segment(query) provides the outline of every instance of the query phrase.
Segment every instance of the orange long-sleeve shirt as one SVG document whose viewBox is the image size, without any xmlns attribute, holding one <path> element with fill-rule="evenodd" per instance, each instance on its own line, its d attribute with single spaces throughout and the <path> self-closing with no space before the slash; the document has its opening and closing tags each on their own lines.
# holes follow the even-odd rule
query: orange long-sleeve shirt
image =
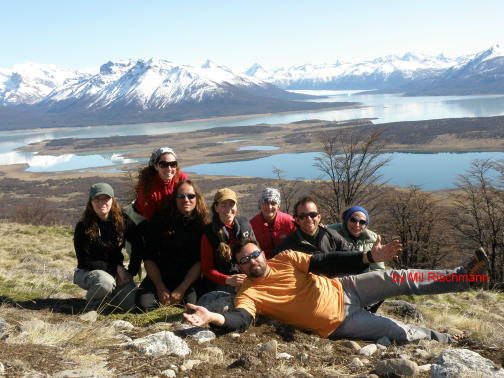
<svg viewBox="0 0 504 378">
<path fill-rule="evenodd" d="M 270 268 L 269 272 L 263 277 L 257 278 L 247 278 L 235 298 L 235 307 L 244 309 L 254 317 L 258 314 L 266 315 L 293 326 L 311 331 L 323 337 L 327 337 L 337 329 L 344 319 L 344 300 L 342 284 L 336 279 L 331 279 L 308 272 L 311 255 L 299 252 L 284 252 L 267 261 Z"/>
</svg>

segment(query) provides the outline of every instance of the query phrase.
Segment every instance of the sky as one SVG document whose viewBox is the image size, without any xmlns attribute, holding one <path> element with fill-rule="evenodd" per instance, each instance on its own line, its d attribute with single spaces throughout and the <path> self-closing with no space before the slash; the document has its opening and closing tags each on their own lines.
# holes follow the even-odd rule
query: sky
<svg viewBox="0 0 504 378">
<path fill-rule="evenodd" d="M 256 62 L 268 68 L 314 63 L 332 63 L 338 60 L 356 62 L 391 54 L 403 54 L 409 51 L 435 55 L 441 53 L 453 57 L 482 51 L 497 43 L 504 42 L 504 28 L 502 24 L 504 0 L 443 0 L 401 1 L 281 0 L 226 1 L 178 0 L 23 0 L 9 1 L 5 0 L 1 2 L 2 19 L 0 26 L 1 45 L 0 68 L 10 68 L 15 64 L 29 62 L 53 64 L 70 69 L 82 69 L 99 66 L 107 61 L 156 57 L 182 64 L 200 65 L 208 59 L 236 70 L 244 69 Z"/>
</svg>

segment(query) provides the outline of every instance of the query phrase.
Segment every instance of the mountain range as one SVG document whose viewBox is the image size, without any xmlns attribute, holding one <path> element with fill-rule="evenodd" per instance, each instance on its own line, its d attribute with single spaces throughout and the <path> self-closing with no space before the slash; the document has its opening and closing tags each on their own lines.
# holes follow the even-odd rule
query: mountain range
<svg viewBox="0 0 504 378">
<path fill-rule="evenodd" d="M 410 95 L 449 95 L 504 94 L 504 44 L 495 44 L 488 49 L 478 53 L 454 58 L 448 58 L 443 55 L 431 56 L 415 53 L 407 53 L 402 56 L 392 55 L 357 63 L 346 63 L 338 61 L 333 64 L 324 64 L 318 65 L 308 64 L 300 66 L 282 67 L 274 69 L 267 69 L 256 63 L 244 72 L 246 75 L 266 81 L 285 89 L 297 89 L 312 90 L 316 89 L 337 90 L 356 89 L 403 93 Z"/>
<path fill-rule="evenodd" d="M 110 61 L 98 68 L 79 72 L 63 69 L 53 65 L 30 63 L 16 65 L 11 69 L 0 69 L 0 125 L 2 129 L 11 128 L 69 126 L 166 121 L 232 115 L 327 108 L 329 103 L 303 102 L 308 96 L 287 91 L 293 89 L 357 89 L 404 93 L 408 95 L 459 95 L 504 93 L 504 45 L 498 43 L 483 52 L 452 59 L 442 55 L 432 56 L 416 53 L 407 53 L 401 56 L 391 55 L 359 63 L 337 62 L 329 64 L 316 64 L 268 69 L 256 63 L 242 73 L 236 73 L 224 66 L 208 61 L 198 67 L 183 65 L 161 59 Z M 350 103 L 337 103 L 330 106 L 350 105 Z"/>
</svg>

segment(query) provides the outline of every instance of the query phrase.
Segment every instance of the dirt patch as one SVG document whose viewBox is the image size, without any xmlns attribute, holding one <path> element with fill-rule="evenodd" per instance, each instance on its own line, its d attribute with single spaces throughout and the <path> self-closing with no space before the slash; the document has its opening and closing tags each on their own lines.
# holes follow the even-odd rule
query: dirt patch
<svg viewBox="0 0 504 378">
<path fill-rule="evenodd" d="M 2 343 L 0 350 L 0 360 L 4 363 L 6 377 L 17 377 L 26 376 L 27 371 L 37 372 L 47 374 L 51 374 L 58 371 L 63 370 L 67 367 L 72 367 L 64 359 L 61 348 L 41 345 L 37 344 L 10 344 Z"/>
</svg>

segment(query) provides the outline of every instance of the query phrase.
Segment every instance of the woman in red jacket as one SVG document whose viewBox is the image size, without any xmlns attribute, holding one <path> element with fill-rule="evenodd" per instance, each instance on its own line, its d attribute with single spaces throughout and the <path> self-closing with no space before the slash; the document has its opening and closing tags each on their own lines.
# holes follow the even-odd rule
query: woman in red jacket
<svg viewBox="0 0 504 378">
<path fill-rule="evenodd" d="M 152 153 L 148 165 L 140 170 L 138 182 L 136 189 L 137 194 L 134 207 L 136 212 L 150 221 L 166 199 L 172 194 L 177 183 L 188 179 L 187 175 L 179 169 L 177 157 L 173 149 L 166 147 L 156 149 Z"/>
<path fill-rule="evenodd" d="M 260 213 L 253 217 L 250 222 L 257 240 L 262 250 L 265 252 L 266 258 L 271 258 L 275 249 L 285 237 L 296 229 L 293 217 L 290 215 L 279 211 L 280 203 L 280 192 L 274 188 L 264 188 L 261 193 L 259 204 Z"/>
</svg>

